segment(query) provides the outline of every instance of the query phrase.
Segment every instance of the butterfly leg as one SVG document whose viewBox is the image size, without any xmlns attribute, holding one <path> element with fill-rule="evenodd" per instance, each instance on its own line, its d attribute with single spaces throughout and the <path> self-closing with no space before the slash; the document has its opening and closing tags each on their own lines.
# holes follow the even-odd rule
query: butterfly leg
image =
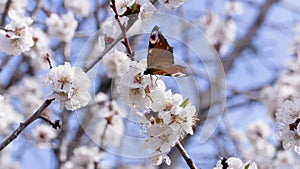
<svg viewBox="0 0 300 169">
<path fill-rule="evenodd" d="M 155 82 L 156 86 L 158 86 L 157 82 L 160 78 L 160 77 L 156 75 L 155 74 L 156 78 Z"/>
</svg>

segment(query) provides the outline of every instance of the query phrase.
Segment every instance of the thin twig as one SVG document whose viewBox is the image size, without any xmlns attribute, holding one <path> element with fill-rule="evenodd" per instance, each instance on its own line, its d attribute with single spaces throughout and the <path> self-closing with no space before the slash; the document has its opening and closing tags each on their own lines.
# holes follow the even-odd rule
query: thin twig
<svg viewBox="0 0 300 169">
<path fill-rule="evenodd" d="M 41 3 L 44 1 L 40 0 L 37 0 L 35 8 L 33 9 L 30 15 L 31 18 L 34 18 L 37 13 L 41 8 L 43 4 Z"/>
<path fill-rule="evenodd" d="M 96 60 L 95 60 L 90 64 L 84 68 L 84 72 L 87 72 L 91 69 L 101 60 L 103 56 L 113 48 L 122 38 L 122 36 L 119 36 L 118 38 L 113 41 L 110 45 L 106 46 L 104 50 L 100 53 Z"/>
<path fill-rule="evenodd" d="M 46 108 L 51 104 L 54 99 L 49 99 L 51 100 L 45 100 L 44 102 L 36 112 L 28 118 L 25 122 L 21 123 L 20 124 L 18 128 L 8 137 L 0 144 L 0 151 L 2 150 L 8 145 L 15 139 L 16 139 L 21 132 L 28 126 L 37 119 L 40 118 L 41 115 Z"/>
<path fill-rule="evenodd" d="M 117 11 L 115 0 L 111 0 L 112 4 L 111 7 L 115 14 L 115 18 L 118 23 L 119 26 L 121 30 L 123 35 L 124 41 L 122 42 L 126 48 L 128 53 L 131 60 L 134 60 L 134 55 L 133 55 L 134 53 L 131 48 L 126 32 L 126 29 L 124 25 L 123 26 L 121 22 L 118 14 Z"/>
<path fill-rule="evenodd" d="M 6 17 L 8 14 L 10 6 L 12 2 L 12 0 L 8 0 L 6 3 L 4 11 L 2 15 L 0 26 L 4 26 L 5 24 Z"/>
<path fill-rule="evenodd" d="M 49 54 L 47 52 L 46 57 L 47 61 L 49 65 L 49 68 L 52 69 L 53 67 L 53 63 L 51 58 Z"/>
<path fill-rule="evenodd" d="M 125 27 L 121 25 L 123 27 L 122 32 L 122 34 L 117 37 L 114 41 L 105 47 L 105 48 L 99 55 L 96 59 L 84 68 L 84 72 L 88 72 L 91 69 L 101 60 L 103 56 L 113 48 L 122 38 L 123 37 L 124 39 L 124 33 L 125 31 L 125 36 L 127 39 L 128 40 L 126 33 L 126 31 L 130 29 L 132 25 L 136 22 L 137 18 L 136 14 L 132 14 L 134 15 L 130 15 L 128 22 L 126 27 Z M 133 52 L 131 52 L 132 54 L 132 56 L 128 56 L 133 60 L 134 60 L 133 56 Z"/>
<path fill-rule="evenodd" d="M 108 127 L 109 122 L 107 119 L 107 122 L 104 128 L 100 141 L 99 152 L 104 152 L 105 150 L 103 142 L 104 142 L 106 131 Z M 102 161 L 95 161 L 94 164 L 94 168 L 97 169 L 99 165 L 99 163 Z"/>
<path fill-rule="evenodd" d="M 2 30 L 8 32 L 13 32 L 13 30 L 10 30 L 5 28 L 1 26 L 0 25 L 0 30 Z"/>
<path fill-rule="evenodd" d="M 44 7 L 41 7 L 41 9 L 49 18 L 51 14 L 51 11 L 50 11 Z"/>
<path fill-rule="evenodd" d="M 53 121 L 49 119 L 49 117 L 44 115 L 40 115 L 40 117 L 39 118 L 43 120 L 49 124 L 55 129 L 61 128 L 62 122 L 59 120 L 57 120 Z"/>
<path fill-rule="evenodd" d="M 179 141 L 176 143 L 176 147 L 179 151 L 183 157 L 190 168 L 191 169 L 197 169 L 196 165 L 194 163 L 187 153 L 186 151 Z"/>
<path fill-rule="evenodd" d="M 120 36 L 118 37 L 111 43 L 105 47 L 105 48 L 93 62 L 87 66 L 86 67 L 85 65 L 84 72 L 88 72 L 91 69 L 101 60 L 104 55 L 108 52 L 122 39 L 122 35 L 118 35 Z M 130 22 L 129 20 L 128 25 L 125 30 L 127 31 L 135 22 L 135 20 L 131 21 Z"/>
</svg>

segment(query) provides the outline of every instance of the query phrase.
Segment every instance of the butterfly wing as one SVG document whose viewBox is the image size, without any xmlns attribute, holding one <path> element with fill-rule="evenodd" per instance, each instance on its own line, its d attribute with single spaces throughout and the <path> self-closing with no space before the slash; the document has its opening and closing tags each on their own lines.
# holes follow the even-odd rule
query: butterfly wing
<svg viewBox="0 0 300 169">
<path fill-rule="evenodd" d="M 187 76 L 188 74 L 185 67 L 178 65 L 171 65 L 171 66 L 164 68 L 147 68 L 147 69 L 144 73 L 144 74 L 148 74 L 152 75 L 154 74 L 158 75 L 167 76 L 180 77 Z"/>
<path fill-rule="evenodd" d="M 158 26 L 155 26 L 152 31 L 150 37 L 148 49 L 147 66 L 147 70 L 143 73 L 145 74 L 149 74 L 153 75 L 154 74 L 166 76 L 173 76 L 177 77 L 186 76 L 187 74 L 185 67 L 178 65 L 174 65 L 174 62 L 173 47 L 170 46 L 165 38 L 160 31 Z"/>
<path fill-rule="evenodd" d="M 150 37 L 148 49 L 147 66 L 150 68 L 160 68 L 167 67 L 174 64 L 173 47 L 170 46 L 165 38 L 160 31 L 158 26 L 155 26 L 152 31 Z"/>
</svg>

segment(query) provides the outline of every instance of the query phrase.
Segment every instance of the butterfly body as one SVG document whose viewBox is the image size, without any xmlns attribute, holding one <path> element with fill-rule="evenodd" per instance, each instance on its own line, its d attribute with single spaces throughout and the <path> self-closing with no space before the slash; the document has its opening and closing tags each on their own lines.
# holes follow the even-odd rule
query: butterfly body
<svg viewBox="0 0 300 169">
<path fill-rule="evenodd" d="M 159 26 L 155 26 L 152 31 L 150 37 L 148 49 L 147 65 L 147 69 L 144 72 L 144 74 L 170 76 L 178 77 L 187 75 L 187 72 L 184 66 L 176 65 L 174 65 L 174 62 L 173 47 L 170 46 L 165 38 L 159 30 Z"/>
</svg>

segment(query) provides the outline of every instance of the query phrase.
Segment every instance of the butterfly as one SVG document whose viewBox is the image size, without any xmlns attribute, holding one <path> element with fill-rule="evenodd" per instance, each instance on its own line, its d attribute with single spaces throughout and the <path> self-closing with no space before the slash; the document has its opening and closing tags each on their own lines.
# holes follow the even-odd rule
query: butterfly
<svg viewBox="0 0 300 169">
<path fill-rule="evenodd" d="M 179 77 L 186 76 L 187 72 L 185 67 L 180 65 L 175 65 L 174 62 L 173 47 L 170 46 L 165 38 L 160 31 L 158 26 L 154 26 L 154 27 L 151 32 L 150 36 L 148 49 L 147 64 L 147 68 L 144 72 L 145 75 L 149 74 L 150 75 L 157 75 L 170 76 Z"/>
</svg>

